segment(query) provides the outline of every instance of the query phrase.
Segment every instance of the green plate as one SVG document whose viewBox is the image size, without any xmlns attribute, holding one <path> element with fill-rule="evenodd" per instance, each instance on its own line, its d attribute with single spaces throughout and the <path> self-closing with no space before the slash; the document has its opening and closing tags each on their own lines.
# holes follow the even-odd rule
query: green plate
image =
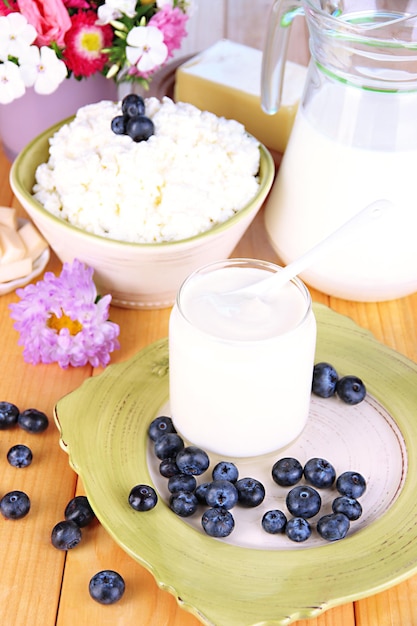
<svg viewBox="0 0 417 626">
<path fill-rule="evenodd" d="M 349 407 L 336 398 L 312 401 L 312 412 L 306 431 L 285 453 L 298 454 L 302 463 L 312 456 L 325 456 L 337 466 L 338 473 L 350 469 L 363 472 L 369 487 L 361 500 L 364 510 L 363 518 L 352 524 L 350 533 L 343 541 L 327 543 L 317 537 L 301 545 L 280 537 L 274 545 L 270 535 L 258 533 L 259 515 L 255 534 L 237 531 L 237 538 L 224 541 L 207 537 L 195 521 L 187 522 L 170 511 L 149 451 L 147 429 L 150 421 L 168 407 L 168 345 L 166 339 L 154 343 L 126 362 L 108 367 L 101 375 L 89 379 L 78 389 L 60 400 L 55 407 L 55 419 L 61 434 L 61 444 L 69 455 L 71 465 L 81 477 L 91 504 L 102 524 L 123 549 L 152 573 L 160 587 L 171 592 L 182 606 L 208 625 L 223 626 L 281 625 L 315 616 L 333 606 L 374 594 L 401 581 L 417 571 L 417 417 L 417 365 L 380 343 L 350 320 L 321 305 L 314 305 L 319 330 L 315 362 L 325 360 L 334 364 L 340 375 L 356 374 L 366 382 L 368 398 L 357 407 Z M 131 487 L 140 482 L 155 485 L 160 495 L 158 506 L 146 513 L 138 513 L 129 507 L 127 497 Z M 276 488 L 272 498 L 284 498 L 272 480 L 266 492 Z M 324 506 L 329 507 L 334 494 L 324 496 Z M 245 528 L 244 518 L 235 525 Z"/>
</svg>

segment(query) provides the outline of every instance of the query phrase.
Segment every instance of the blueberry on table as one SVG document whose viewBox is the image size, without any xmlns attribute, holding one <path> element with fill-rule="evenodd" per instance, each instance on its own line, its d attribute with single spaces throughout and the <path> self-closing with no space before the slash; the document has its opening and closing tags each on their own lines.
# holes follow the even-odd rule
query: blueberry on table
<svg viewBox="0 0 417 626">
<path fill-rule="evenodd" d="M 221 480 L 219 479 L 227 480 L 234 483 L 238 480 L 239 475 L 239 471 L 237 467 L 233 462 L 227 461 L 219 461 L 215 466 L 212 471 L 212 476 L 213 480 Z"/>
<path fill-rule="evenodd" d="M 130 505 L 134 510 L 142 512 L 148 511 L 152 509 L 157 505 L 158 497 L 155 491 L 151 486 L 143 484 L 138 484 L 132 488 L 130 492 L 128 497 L 128 501 Z"/>
<path fill-rule="evenodd" d="M 223 508 L 228 510 L 234 507 L 238 501 L 238 493 L 237 489 L 233 483 L 227 480 L 214 480 L 209 486 L 206 491 L 205 494 L 206 503 L 211 507 Z"/>
<path fill-rule="evenodd" d="M 169 433 L 177 433 L 173 423 L 172 419 L 168 416 L 160 416 L 151 421 L 148 430 L 148 434 L 150 438 L 154 442 L 158 440 L 160 436 Z"/>
<path fill-rule="evenodd" d="M 352 471 L 346 471 L 340 475 L 337 479 L 336 484 L 336 489 L 341 495 L 356 499 L 362 496 L 366 489 L 366 482 L 364 477 L 360 473 Z"/>
<path fill-rule="evenodd" d="M 26 493 L 18 490 L 14 490 L 4 495 L 0 501 L 0 512 L 6 519 L 13 520 L 21 519 L 29 513 L 30 507 L 30 500 Z"/>
<path fill-rule="evenodd" d="M 304 469 L 304 477 L 307 482 L 317 488 L 328 488 L 332 486 L 336 478 L 336 472 L 332 464 L 325 459 L 319 457 L 315 457 L 306 462 Z"/>
<path fill-rule="evenodd" d="M 243 506 L 248 507 L 255 507 L 261 504 L 265 497 L 265 489 L 262 483 L 254 478 L 247 477 L 239 479 L 235 484 L 238 492 L 238 503 Z"/>
<path fill-rule="evenodd" d="M 232 514 L 226 509 L 219 507 L 213 507 L 204 512 L 201 521 L 202 526 L 207 535 L 218 538 L 224 538 L 230 535 L 236 525 Z"/>
<path fill-rule="evenodd" d="M 169 478 L 168 483 L 168 490 L 172 493 L 177 493 L 181 491 L 188 491 L 193 492 L 197 486 L 197 482 L 195 476 L 189 474 L 185 474 L 181 473 L 173 476 Z"/>
<path fill-rule="evenodd" d="M 336 391 L 336 385 L 338 381 L 338 374 L 334 367 L 330 364 L 325 362 L 321 362 L 314 365 L 313 371 L 312 392 L 316 395 L 323 398 L 328 398 L 334 395 Z"/>
<path fill-rule="evenodd" d="M 58 522 L 54 527 L 51 533 L 51 542 L 54 547 L 61 550 L 69 550 L 74 548 L 81 542 L 82 535 L 80 527 L 73 521 L 63 520 L 65 521 Z"/>
<path fill-rule="evenodd" d="M 307 520 L 301 517 L 295 517 L 288 520 L 288 521 L 285 527 L 285 533 L 289 539 L 297 543 L 306 541 L 311 535 L 311 527 Z"/>
<path fill-rule="evenodd" d="M 332 509 L 334 513 L 342 513 L 346 515 L 350 521 L 354 521 L 360 518 L 362 514 L 362 507 L 360 503 L 357 499 L 346 496 L 341 496 L 334 499 L 332 503 Z"/>
<path fill-rule="evenodd" d="M 206 452 L 197 446 L 188 446 L 179 451 L 176 456 L 176 463 L 181 472 L 183 473 L 195 475 L 200 475 L 208 469 L 210 462 L 210 460 Z"/>
<path fill-rule="evenodd" d="M 261 523 L 262 527 L 266 532 L 270 534 L 274 534 L 283 533 L 285 529 L 287 523 L 287 519 L 284 513 L 280 510 L 276 509 L 277 510 L 269 510 L 265 512 L 262 518 Z"/>
<path fill-rule="evenodd" d="M 328 541 L 336 541 L 344 538 L 349 530 L 350 524 L 348 517 L 342 513 L 333 513 L 321 517 L 317 523 L 317 531 L 322 538 Z"/>
<path fill-rule="evenodd" d="M 301 480 L 303 473 L 303 468 L 300 462 L 296 459 L 292 457 L 284 457 L 275 462 L 272 468 L 272 478 L 278 485 L 284 487 L 293 486 Z"/>
<path fill-rule="evenodd" d="M 181 517 L 188 517 L 194 514 L 196 511 L 199 503 L 197 497 L 193 492 L 188 492 L 185 491 L 172 494 L 169 501 L 169 505 L 172 511 Z"/>
<path fill-rule="evenodd" d="M 81 528 L 90 524 L 96 517 L 86 496 L 76 496 L 67 503 L 64 514 L 65 520 L 74 522 Z"/>
<path fill-rule="evenodd" d="M 319 511 L 321 507 L 321 498 L 318 492 L 311 486 L 294 486 L 288 493 L 286 497 L 286 504 L 289 511 L 294 517 L 310 518 L 316 515 Z"/>
<path fill-rule="evenodd" d="M 123 577 L 118 573 L 112 570 L 104 570 L 95 574 L 91 579 L 89 583 L 89 593 L 92 598 L 101 604 L 108 605 L 113 604 L 121 599 L 125 590 L 125 583 Z"/>
<path fill-rule="evenodd" d="M 34 434 L 40 433 L 46 430 L 49 424 L 49 421 L 45 413 L 36 409 L 30 408 L 18 414 L 19 415 L 17 421 L 19 427 L 28 432 Z"/>
<path fill-rule="evenodd" d="M 362 380 L 358 377 L 349 375 L 350 376 L 345 376 L 339 379 L 336 386 L 336 392 L 340 399 L 347 404 L 351 405 L 355 405 L 363 401 L 366 395 L 366 388 Z"/>
<path fill-rule="evenodd" d="M 7 459 L 10 465 L 19 468 L 24 468 L 30 465 L 33 459 L 33 455 L 31 449 L 27 446 L 23 444 L 16 444 L 10 448 L 7 454 Z"/>
<path fill-rule="evenodd" d="M 12 427 L 17 423 L 19 412 L 18 406 L 6 401 L 0 401 L 0 430 L 5 430 Z"/>
</svg>

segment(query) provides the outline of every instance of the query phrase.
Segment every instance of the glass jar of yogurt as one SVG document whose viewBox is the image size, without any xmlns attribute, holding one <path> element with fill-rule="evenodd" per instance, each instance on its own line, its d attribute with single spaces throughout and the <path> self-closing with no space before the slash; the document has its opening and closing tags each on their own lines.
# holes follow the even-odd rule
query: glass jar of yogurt
<svg viewBox="0 0 417 626">
<path fill-rule="evenodd" d="M 244 292 L 230 296 L 230 292 L 263 279 L 281 270 L 279 266 L 265 261 L 249 259 L 229 259 L 204 266 L 193 273 L 182 284 L 170 317 L 169 331 L 170 385 L 170 404 L 173 421 L 180 434 L 189 442 L 217 454 L 229 457 L 246 457 L 262 455 L 281 449 L 298 437 L 304 429 L 309 412 L 316 337 L 316 324 L 309 291 L 297 277 L 262 299 Z"/>
</svg>

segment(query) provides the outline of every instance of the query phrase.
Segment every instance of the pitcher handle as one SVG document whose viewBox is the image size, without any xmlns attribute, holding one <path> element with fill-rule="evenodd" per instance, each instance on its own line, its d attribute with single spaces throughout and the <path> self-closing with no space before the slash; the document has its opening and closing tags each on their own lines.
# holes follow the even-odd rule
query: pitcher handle
<svg viewBox="0 0 417 626">
<path fill-rule="evenodd" d="M 284 75 L 285 64 L 290 32 L 293 19 L 298 15 L 304 15 L 304 10 L 302 4 L 302 0 L 275 0 L 271 10 L 262 62 L 261 81 L 261 104 L 262 108 L 267 114 L 271 115 L 276 113 L 280 107 L 281 103 Z"/>
</svg>

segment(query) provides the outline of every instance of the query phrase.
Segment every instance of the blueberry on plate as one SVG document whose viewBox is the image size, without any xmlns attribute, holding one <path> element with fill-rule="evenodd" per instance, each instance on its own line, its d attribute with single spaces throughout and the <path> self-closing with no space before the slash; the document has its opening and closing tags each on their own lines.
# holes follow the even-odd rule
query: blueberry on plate
<svg viewBox="0 0 417 626">
<path fill-rule="evenodd" d="M 275 462 L 272 468 L 272 479 L 279 485 L 285 487 L 293 486 L 301 480 L 303 473 L 303 468 L 300 462 L 296 459 L 292 457 L 284 457 Z"/>
<path fill-rule="evenodd" d="M 17 421 L 19 427 L 28 432 L 34 434 L 40 433 L 46 430 L 49 424 L 49 421 L 45 413 L 36 409 L 30 408 L 18 414 L 19 415 Z"/>
<path fill-rule="evenodd" d="M 312 388 L 312 393 L 323 398 L 328 398 L 334 395 L 336 391 L 336 385 L 338 381 L 338 374 L 334 367 L 330 364 L 325 362 L 321 362 L 314 365 L 313 371 Z"/>
<path fill-rule="evenodd" d="M 276 509 L 277 510 L 269 510 L 265 512 L 262 518 L 261 523 L 262 527 L 267 533 L 274 534 L 283 533 L 287 522 L 287 519 L 284 513 L 280 510 Z"/>
<path fill-rule="evenodd" d="M 322 538 L 328 541 L 336 541 L 344 538 L 349 530 L 350 524 L 348 517 L 342 513 L 335 513 L 322 516 L 317 523 L 317 531 Z"/>
<path fill-rule="evenodd" d="M 69 520 L 65 520 L 57 523 L 52 530 L 51 535 L 51 542 L 54 547 L 61 550 L 69 550 L 75 548 L 80 542 L 82 537 L 81 528 L 73 521 Z"/>
<path fill-rule="evenodd" d="M 285 527 L 285 533 L 289 539 L 297 543 L 306 541 L 311 535 L 312 530 L 310 525 L 308 521 L 300 516 L 289 519 Z"/>
<path fill-rule="evenodd" d="M 346 496 L 341 496 L 334 499 L 332 503 L 332 509 L 334 513 L 342 513 L 346 515 L 350 521 L 354 521 L 360 518 L 362 514 L 362 507 L 360 503 L 357 499 Z"/>
<path fill-rule="evenodd" d="M 169 433 L 177 433 L 172 420 L 169 416 L 160 416 L 151 421 L 148 430 L 148 434 L 151 440 L 155 442 L 161 435 Z"/>
<path fill-rule="evenodd" d="M 118 573 L 112 570 L 104 570 L 95 574 L 91 579 L 89 583 L 89 593 L 92 598 L 101 604 L 108 605 L 113 604 L 121 599 L 125 590 L 125 583 L 123 577 Z"/>
<path fill-rule="evenodd" d="M 224 538 L 230 535 L 235 526 L 235 522 L 233 516 L 230 511 L 220 507 L 215 507 L 206 510 L 202 516 L 201 521 L 202 526 L 207 535 L 218 538 Z"/>
<path fill-rule="evenodd" d="M 184 443 L 182 438 L 176 433 L 167 433 L 162 435 L 155 441 L 154 446 L 154 451 L 156 456 L 161 460 L 169 458 L 176 458 L 176 456 L 181 449 L 184 448 Z"/>
<path fill-rule="evenodd" d="M 182 473 L 196 475 L 200 475 L 208 469 L 210 462 L 210 460 L 206 452 L 197 446 L 187 446 L 179 451 L 176 456 L 176 464 Z"/>
<path fill-rule="evenodd" d="M 336 489 L 341 495 L 356 499 L 362 496 L 366 489 L 366 482 L 364 477 L 360 473 L 352 471 L 346 471 L 340 475 L 337 479 L 336 484 Z"/>
<path fill-rule="evenodd" d="M 10 448 L 7 454 L 7 459 L 10 465 L 19 468 L 24 468 L 30 465 L 33 459 L 33 455 L 31 449 L 27 446 L 23 444 L 16 444 Z"/>
<path fill-rule="evenodd" d="M 128 497 L 128 501 L 130 505 L 134 510 L 142 512 L 148 511 L 152 509 L 157 505 L 158 497 L 155 491 L 151 486 L 143 484 L 138 484 L 132 488 L 130 492 Z"/>
<path fill-rule="evenodd" d="M 167 458 L 161 460 L 159 467 L 159 472 L 164 478 L 169 478 L 177 474 L 181 473 L 176 463 L 175 458 Z"/>
<path fill-rule="evenodd" d="M 194 514 L 196 511 L 199 503 L 197 497 L 193 492 L 188 492 L 185 491 L 172 494 L 169 501 L 169 505 L 172 511 L 181 517 L 188 517 Z"/>
<path fill-rule="evenodd" d="M 186 474 L 180 473 L 173 476 L 169 478 L 168 483 L 168 490 L 172 493 L 177 493 L 181 491 L 188 491 L 193 492 L 197 486 L 197 482 L 195 476 L 190 474 Z"/>
<path fill-rule="evenodd" d="M 234 507 L 238 501 L 238 491 L 234 484 L 227 480 L 214 480 L 208 487 L 205 493 L 206 502 L 210 507 L 217 508 L 223 508 L 228 510 Z"/>
<path fill-rule="evenodd" d="M 6 519 L 13 520 L 21 519 L 28 514 L 31 506 L 30 500 L 26 493 L 18 490 L 14 490 L 4 495 L 0 501 L 0 512 Z"/>
<path fill-rule="evenodd" d="M 86 496 L 80 495 L 81 496 L 76 496 L 69 501 L 65 509 L 64 514 L 65 520 L 69 521 L 73 521 L 81 528 L 90 524 L 96 517 Z"/>
<path fill-rule="evenodd" d="M 212 471 L 212 476 L 213 480 L 227 480 L 234 483 L 238 480 L 239 475 L 239 471 L 237 467 L 233 462 L 227 461 L 219 461 L 215 466 Z"/>
<path fill-rule="evenodd" d="M 366 388 L 362 380 L 358 377 L 349 375 L 350 376 L 345 376 L 339 379 L 336 386 L 336 392 L 340 399 L 347 404 L 351 405 L 355 405 L 363 401 L 366 395 Z"/>
<path fill-rule="evenodd" d="M 289 511 L 293 517 L 310 518 L 316 515 L 319 511 L 321 507 L 321 498 L 318 492 L 313 487 L 301 485 L 293 487 L 288 493 L 286 497 L 286 504 Z"/>
<path fill-rule="evenodd" d="M 19 411 L 17 406 L 9 402 L 5 401 L 0 401 L 0 430 L 4 430 L 13 427 L 17 422 Z"/>
<path fill-rule="evenodd" d="M 319 457 L 315 457 L 306 462 L 304 469 L 304 477 L 307 482 L 317 488 L 328 488 L 332 486 L 336 478 L 336 472 L 332 464 L 325 459 Z"/>
<path fill-rule="evenodd" d="M 254 478 L 247 477 L 239 479 L 235 484 L 238 492 L 238 501 L 240 505 L 247 507 L 255 507 L 261 504 L 265 497 L 265 489 L 262 483 Z"/>
<path fill-rule="evenodd" d="M 206 498 L 206 494 L 208 489 L 211 484 L 211 481 L 210 481 L 199 484 L 195 490 L 195 494 L 199 503 L 204 505 L 207 504 Z"/>
</svg>

